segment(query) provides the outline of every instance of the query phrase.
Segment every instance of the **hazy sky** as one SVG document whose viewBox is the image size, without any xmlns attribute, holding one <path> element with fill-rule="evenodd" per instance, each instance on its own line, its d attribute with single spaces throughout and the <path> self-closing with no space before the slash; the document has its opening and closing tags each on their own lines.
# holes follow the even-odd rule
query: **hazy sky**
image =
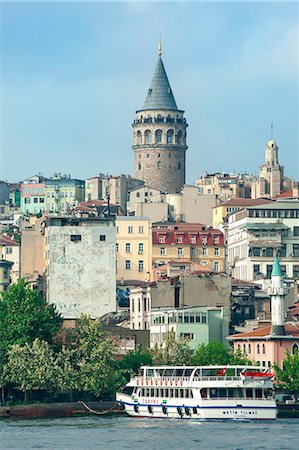
<svg viewBox="0 0 299 450">
<path fill-rule="evenodd" d="M 163 59 L 178 107 L 184 110 L 188 123 L 187 182 L 191 183 L 205 171 L 239 171 L 256 173 L 264 160 L 265 145 L 270 136 L 270 122 L 274 122 L 274 137 L 278 142 L 280 163 L 284 165 L 286 174 L 299 178 L 299 97 L 298 93 L 299 63 L 298 3 L 276 2 L 219 2 L 138 3 L 94 2 L 10 2 L 1 2 L 1 61 L 1 79 L 0 178 L 10 181 L 21 180 L 41 171 L 47 177 L 54 172 L 69 173 L 78 178 L 88 178 L 101 172 L 114 174 L 127 173 L 133 174 L 132 123 L 136 110 L 142 107 L 156 65 L 158 36 L 161 32 L 163 44 Z"/>
</svg>

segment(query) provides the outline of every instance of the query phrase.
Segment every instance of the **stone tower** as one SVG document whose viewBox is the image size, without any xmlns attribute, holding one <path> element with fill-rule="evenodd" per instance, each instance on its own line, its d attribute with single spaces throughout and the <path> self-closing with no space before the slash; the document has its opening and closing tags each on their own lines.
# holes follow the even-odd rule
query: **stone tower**
<svg viewBox="0 0 299 450">
<path fill-rule="evenodd" d="M 265 154 L 265 164 L 262 165 L 260 169 L 260 178 L 265 179 L 265 192 L 263 193 L 265 196 L 274 197 L 280 194 L 283 189 L 283 167 L 279 165 L 278 158 L 278 147 L 275 141 L 272 139 L 267 142 Z"/>
<path fill-rule="evenodd" d="M 186 129 L 188 125 L 184 116 L 184 111 L 178 109 L 172 91 L 164 66 L 162 59 L 161 45 L 159 45 L 158 60 L 152 80 L 145 102 L 141 110 L 136 111 L 136 118 L 132 124 L 134 132 L 134 143 L 133 147 L 134 153 L 135 177 L 138 179 L 144 180 L 146 184 L 163 192 L 168 193 L 173 193 L 180 192 L 185 182 L 185 153 L 187 148 L 186 141 Z"/>
</svg>

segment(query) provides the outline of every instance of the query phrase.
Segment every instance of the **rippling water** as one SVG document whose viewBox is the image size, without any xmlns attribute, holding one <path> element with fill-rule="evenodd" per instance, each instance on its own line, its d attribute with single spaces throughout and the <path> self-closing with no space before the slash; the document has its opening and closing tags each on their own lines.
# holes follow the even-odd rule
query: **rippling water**
<svg viewBox="0 0 299 450">
<path fill-rule="evenodd" d="M 24 450 L 31 449 L 72 450 L 115 449 L 119 450 L 126 449 L 166 450 L 173 449 L 191 450 L 196 449 L 226 449 L 235 450 L 260 449 L 295 450 L 299 449 L 298 419 L 280 419 L 275 421 L 247 422 L 243 421 L 203 422 L 186 420 L 135 419 L 125 416 L 91 416 L 74 418 L 25 420 L 0 420 L 0 450 L 13 449 Z"/>
</svg>

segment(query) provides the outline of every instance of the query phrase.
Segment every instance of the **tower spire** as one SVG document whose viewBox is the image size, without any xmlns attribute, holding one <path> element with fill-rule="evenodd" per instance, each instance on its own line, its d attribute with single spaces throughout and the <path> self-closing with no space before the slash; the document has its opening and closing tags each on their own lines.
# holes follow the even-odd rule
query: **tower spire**
<svg viewBox="0 0 299 450">
<path fill-rule="evenodd" d="M 162 48 L 161 33 L 159 36 L 158 52 L 158 55 L 161 59 L 162 55 Z"/>
<path fill-rule="evenodd" d="M 273 140 L 273 122 L 272 120 L 270 125 L 271 133 L 271 140 Z"/>
</svg>

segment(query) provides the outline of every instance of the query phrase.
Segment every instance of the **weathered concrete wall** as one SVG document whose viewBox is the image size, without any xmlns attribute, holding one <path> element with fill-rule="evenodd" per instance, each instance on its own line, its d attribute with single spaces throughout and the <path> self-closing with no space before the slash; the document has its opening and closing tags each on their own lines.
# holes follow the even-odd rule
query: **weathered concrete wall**
<svg viewBox="0 0 299 450">
<path fill-rule="evenodd" d="M 215 307 L 217 306 L 230 307 L 231 285 L 231 280 L 229 276 L 221 273 L 215 273 L 211 274 L 202 274 L 198 276 L 191 275 L 181 276 L 180 279 L 179 298 L 180 306 L 204 306 Z M 153 287 L 151 292 L 152 304 L 152 308 L 161 307 L 174 307 L 175 289 L 175 285 L 172 285 L 170 280 L 157 282 L 157 286 Z"/>
<path fill-rule="evenodd" d="M 47 298 L 49 303 L 54 303 L 64 318 L 69 319 L 77 318 L 82 314 L 88 314 L 94 319 L 116 310 L 116 260 L 115 256 L 116 236 L 116 226 L 107 226 L 95 223 L 82 226 L 50 226 L 46 228 L 47 282 Z M 81 241 L 71 241 L 71 235 L 81 235 Z M 100 240 L 101 235 L 106 237 L 104 241 Z"/>
<path fill-rule="evenodd" d="M 32 226 L 22 227 L 22 234 L 21 257 L 21 276 L 23 277 L 26 275 L 33 275 L 35 272 L 42 276 L 44 272 L 45 263 L 44 252 L 44 237 L 41 232 L 41 223 L 43 219 L 38 219 Z"/>
</svg>

